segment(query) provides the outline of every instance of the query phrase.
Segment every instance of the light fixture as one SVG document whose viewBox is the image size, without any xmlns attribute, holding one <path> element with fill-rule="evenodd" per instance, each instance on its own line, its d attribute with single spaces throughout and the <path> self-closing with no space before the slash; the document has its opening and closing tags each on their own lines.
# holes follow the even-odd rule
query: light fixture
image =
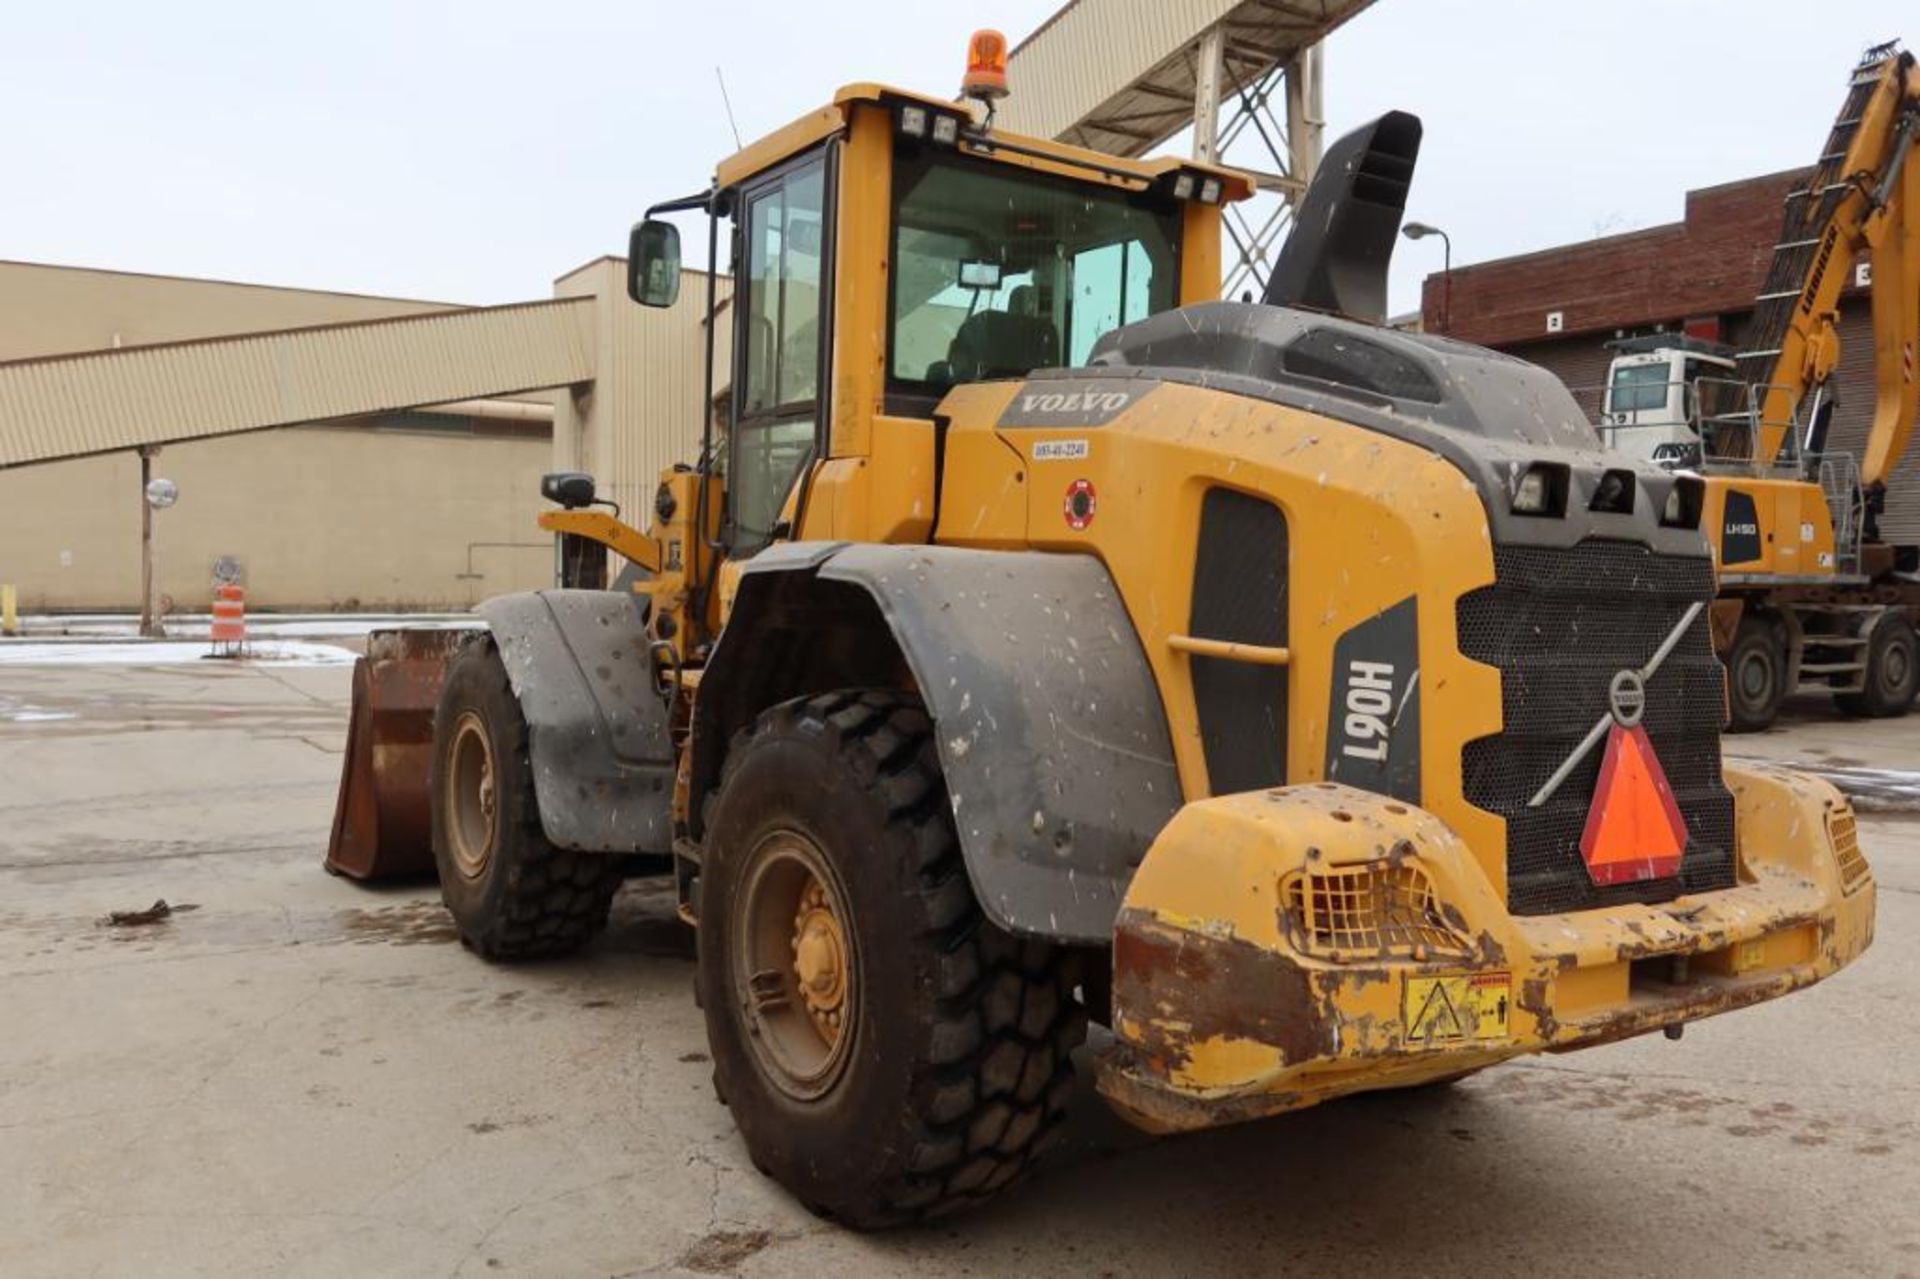
<svg viewBox="0 0 1920 1279">
<path fill-rule="evenodd" d="M 1201 183 L 1199 195 L 1202 202 L 1208 204 L 1216 204 L 1220 202 L 1222 191 L 1222 185 L 1218 178 L 1208 177 Z"/>
<path fill-rule="evenodd" d="M 901 108 L 899 120 L 900 131 L 907 136 L 917 138 L 925 137 L 927 130 L 927 109 L 916 105 L 906 105 Z"/>
<path fill-rule="evenodd" d="M 1176 200 L 1185 201 L 1193 198 L 1195 187 L 1195 179 L 1193 174 L 1186 172 L 1180 172 L 1175 178 L 1173 186 L 1173 194 Z"/>
<path fill-rule="evenodd" d="M 1514 487 L 1511 509 L 1514 514 L 1537 517 L 1556 517 L 1564 514 L 1568 477 L 1569 473 L 1566 467 L 1547 463 L 1535 463 L 1522 473 Z"/>
<path fill-rule="evenodd" d="M 1682 476 L 1676 478 L 1663 506 L 1661 524 L 1668 527 L 1695 529 L 1699 528 L 1704 502 L 1704 484 L 1698 477 Z"/>
<path fill-rule="evenodd" d="M 1610 469 L 1604 472 L 1589 504 L 1589 509 L 1595 512 L 1627 514 L 1632 513 L 1637 486 L 1632 472 L 1619 469 Z"/>
<path fill-rule="evenodd" d="M 936 114 L 933 119 L 931 131 L 932 140 L 937 144 L 951 146 L 957 142 L 959 131 L 959 119 L 953 115 Z"/>
</svg>

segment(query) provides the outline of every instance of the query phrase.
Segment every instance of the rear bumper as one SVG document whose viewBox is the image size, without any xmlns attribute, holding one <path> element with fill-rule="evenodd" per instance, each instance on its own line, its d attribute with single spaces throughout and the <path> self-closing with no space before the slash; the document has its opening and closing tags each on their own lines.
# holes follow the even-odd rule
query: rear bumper
<svg viewBox="0 0 1920 1279">
<path fill-rule="evenodd" d="M 1098 1062 L 1099 1090 L 1130 1121 L 1157 1132 L 1209 1127 L 1294 1109 L 1356 1091 L 1418 1085 L 1533 1052 L 1570 1050 L 1638 1035 L 1771 999 L 1822 979 L 1850 962 L 1871 942 L 1875 902 L 1873 879 L 1850 842 L 1853 816 L 1844 799 L 1823 781 L 1779 770 L 1727 770 L 1740 832 L 1740 886 L 1665 902 L 1553 916 L 1515 917 L 1463 843 L 1433 815 L 1343 787 L 1313 786 L 1205 801 L 1184 808 L 1145 859 L 1117 923 L 1114 953 L 1114 1043 Z"/>
</svg>

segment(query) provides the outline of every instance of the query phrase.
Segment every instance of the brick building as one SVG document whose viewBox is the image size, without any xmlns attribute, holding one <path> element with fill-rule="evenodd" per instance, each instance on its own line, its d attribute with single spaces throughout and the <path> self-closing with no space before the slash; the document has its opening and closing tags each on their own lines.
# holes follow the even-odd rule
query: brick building
<svg viewBox="0 0 1920 1279">
<path fill-rule="evenodd" d="M 1464 267 L 1452 271 L 1450 314 L 1442 315 L 1446 292 L 1442 275 L 1429 275 L 1423 285 L 1422 315 L 1424 327 L 1517 355 L 1554 371 L 1592 414 L 1613 353 L 1607 345 L 1613 339 L 1667 330 L 1740 346 L 1780 230 L 1783 198 L 1809 171 L 1795 170 L 1689 191 L 1680 222 Z M 1838 400 L 1828 450 L 1862 454 L 1874 403 L 1873 348 L 1864 263 L 1858 263 L 1841 307 L 1842 363 L 1833 384 Z M 1896 544 L 1920 544 L 1920 448 L 1904 460 L 1891 484 L 1881 532 Z"/>
</svg>

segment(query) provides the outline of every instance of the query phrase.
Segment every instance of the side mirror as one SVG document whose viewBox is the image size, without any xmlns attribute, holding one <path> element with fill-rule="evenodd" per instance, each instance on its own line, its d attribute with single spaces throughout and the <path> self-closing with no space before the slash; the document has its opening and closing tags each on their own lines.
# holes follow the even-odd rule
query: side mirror
<svg viewBox="0 0 1920 1279">
<path fill-rule="evenodd" d="M 681 275 L 681 260 L 678 228 L 672 224 L 661 220 L 649 219 L 634 225 L 630 235 L 627 284 L 629 296 L 640 305 L 659 308 L 672 306 L 678 298 Z"/>
<path fill-rule="evenodd" d="M 569 509 L 583 508 L 594 503 L 596 495 L 595 481 L 591 475 L 578 472 L 558 472 L 542 475 L 540 488 L 541 494 L 545 499 Z"/>
</svg>

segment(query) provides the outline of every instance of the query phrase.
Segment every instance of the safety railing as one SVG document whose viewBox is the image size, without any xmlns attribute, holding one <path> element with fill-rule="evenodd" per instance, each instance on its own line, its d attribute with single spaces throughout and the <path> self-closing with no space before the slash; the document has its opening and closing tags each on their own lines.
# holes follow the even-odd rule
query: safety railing
<svg viewBox="0 0 1920 1279">
<path fill-rule="evenodd" d="M 1835 541 L 1835 569 L 1842 574 L 1859 573 L 1861 565 L 1861 550 L 1866 524 L 1866 507 L 1856 459 L 1850 453 L 1825 453 L 1818 457 L 1818 476 L 1829 510 Z"/>
</svg>

